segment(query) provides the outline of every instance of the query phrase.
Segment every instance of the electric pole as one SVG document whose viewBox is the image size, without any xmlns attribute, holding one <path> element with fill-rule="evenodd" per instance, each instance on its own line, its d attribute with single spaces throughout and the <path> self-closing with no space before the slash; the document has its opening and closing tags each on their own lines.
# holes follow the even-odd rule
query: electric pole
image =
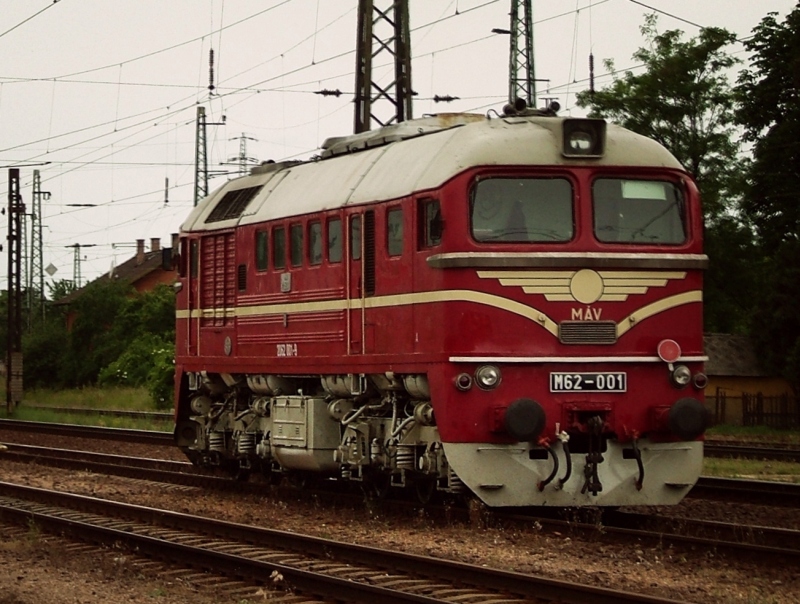
<svg viewBox="0 0 800 604">
<path fill-rule="evenodd" d="M 224 125 L 225 121 L 224 115 L 221 122 L 207 122 L 206 117 L 205 108 L 201 106 L 197 106 L 196 134 L 195 173 L 194 198 L 194 205 L 197 206 L 200 201 L 208 195 L 208 182 L 209 174 L 207 156 L 206 127 L 210 125 Z"/>
<path fill-rule="evenodd" d="M 239 166 L 239 174 L 243 175 L 247 174 L 249 165 L 258 163 L 257 158 L 247 156 L 247 141 L 257 141 L 257 139 L 248 136 L 243 132 L 240 137 L 235 137 L 228 140 L 239 140 L 239 154 L 235 157 L 229 158 L 228 162 L 231 163 L 236 162 Z"/>
<path fill-rule="evenodd" d="M 206 137 L 206 123 L 205 108 L 199 105 L 197 108 L 196 133 L 195 174 L 194 197 L 194 206 L 197 206 L 200 200 L 208 195 L 208 173 Z"/>
<path fill-rule="evenodd" d="M 509 104 L 514 106 L 517 99 L 524 99 L 529 107 L 536 107 L 536 84 L 534 62 L 533 33 L 532 0 L 511 0 L 510 54 L 509 65 Z"/>
<path fill-rule="evenodd" d="M 31 231 L 29 271 L 27 285 L 29 316 L 28 315 L 29 327 L 33 324 L 33 317 L 37 314 L 43 323 L 45 315 L 44 273 L 43 260 L 43 231 L 41 201 L 50 199 L 51 193 L 41 190 L 41 178 L 39 170 L 33 170 L 33 184 L 31 222 Z"/>
<path fill-rule="evenodd" d="M 7 328 L 6 393 L 7 411 L 10 415 L 22 401 L 23 391 L 22 319 L 21 272 L 22 268 L 20 244 L 22 240 L 23 219 L 25 209 L 20 192 L 20 182 L 19 169 L 12 167 L 9 172 L 8 207 L 8 305 Z"/>
<path fill-rule="evenodd" d="M 359 0 L 358 14 L 355 116 L 354 133 L 371 130 L 372 120 L 383 126 L 412 119 L 411 57 L 408 0 Z M 394 80 L 385 86 L 379 86 L 373 79 L 373 60 L 386 55 L 393 57 L 394 67 Z"/>
<path fill-rule="evenodd" d="M 74 249 L 73 260 L 73 283 L 76 291 L 82 287 L 81 266 L 82 258 L 81 260 L 80 249 L 88 247 L 93 247 L 97 244 L 82 244 L 76 243 L 66 247 Z"/>
</svg>

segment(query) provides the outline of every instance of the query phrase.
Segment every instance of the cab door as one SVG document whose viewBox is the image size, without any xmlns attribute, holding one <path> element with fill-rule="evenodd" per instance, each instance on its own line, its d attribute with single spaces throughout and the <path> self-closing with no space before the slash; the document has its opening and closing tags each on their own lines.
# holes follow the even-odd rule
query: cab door
<svg viewBox="0 0 800 604">
<path fill-rule="evenodd" d="M 350 214 L 347 219 L 348 265 L 347 277 L 348 281 L 347 315 L 348 347 L 348 354 L 364 354 L 366 350 L 366 300 L 375 294 L 375 221 L 373 209 Z"/>
</svg>

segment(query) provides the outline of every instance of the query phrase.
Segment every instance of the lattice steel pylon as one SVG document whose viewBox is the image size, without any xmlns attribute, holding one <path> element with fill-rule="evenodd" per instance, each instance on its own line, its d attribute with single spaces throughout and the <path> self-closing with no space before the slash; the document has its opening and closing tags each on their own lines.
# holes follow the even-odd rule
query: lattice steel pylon
<svg viewBox="0 0 800 604">
<path fill-rule="evenodd" d="M 31 216 L 31 228 L 29 269 L 27 277 L 27 290 L 29 314 L 28 318 L 29 326 L 33 325 L 35 316 L 44 322 L 45 314 L 45 305 L 43 251 L 42 200 L 50 200 L 51 193 L 41 190 L 41 176 L 39 170 L 33 170 L 33 184 Z"/>
<path fill-rule="evenodd" d="M 194 197 L 194 205 L 197 206 L 200 200 L 207 196 L 208 192 L 208 170 L 207 155 L 206 132 L 206 116 L 204 107 L 197 106 L 196 131 L 195 170 Z"/>
<path fill-rule="evenodd" d="M 412 119 L 411 58 L 408 0 L 359 0 L 357 42 L 354 133 L 369 131 L 374 121 L 383 126 Z M 386 86 L 379 86 L 373 77 L 373 67 L 375 59 L 391 55 L 394 65 L 394 79 Z"/>
<path fill-rule="evenodd" d="M 8 300 L 7 329 L 6 392 L 7 411 L 11 414 L 22 400 L 22 300 L 21 290 L 22 286 L 22 261 L 21 234 L 24 227 L 23 218 L 25 209 L 20 192 L 20 182 L 19 169 L 13 168 L 9 170 L 8 209 Z"/>
<path fill-rule="evenodd" d="M 531 107 L 536 107 L 536 86 L 534 62 L 534 49 L 532 7 L 532 0 L 511 0 L 511 6 L 509 76 L 509 102 L 513 107 L 518 99 L 523 99 Z"/>
</svg>

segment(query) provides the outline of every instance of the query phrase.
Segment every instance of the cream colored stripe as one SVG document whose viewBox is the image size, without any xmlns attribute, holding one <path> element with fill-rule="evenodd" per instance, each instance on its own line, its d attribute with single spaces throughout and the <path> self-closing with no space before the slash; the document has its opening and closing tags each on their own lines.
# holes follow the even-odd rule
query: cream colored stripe
<svg viewBox="0 0 800 604">
<path fill-rule="evenodd" d="M 609 279 L 648 279 L 652 278 L 667 279 L 684 279 L 687 273 L 684 271 L 679 272 L 657 271 L 630 271 L 618 270 L 614 271 L 604 270 L 599 270 L 598 273 L 602 276 L 604 280 Z"/>
<path fill-rule="evenodd" d="M 475 303 L 504 310 L 528 319 L 539 324 L 554 336 L 558 337 L 558 325 L 540 310 L 512 300 L 491 294 L 470 290 L 445 290 L 392 295 L 364 299 L 365 308 L 379 308 L 408 305 L 458 301 Z M 334 300 L 239 307 L 235 309 L 223 309 L 228 317 L 233 311 L 238 317 L 340 310 L 347 310 L 348 300 Z M 659 300 L 636 311 L 620 322 L 617 326 L 617 337 L 620 337 L 638 323 L 650 317 L 675 307 L 694 302 L 702 302 L 702 291 L 694 290 Z M 191 311 L 191 319 L 206 316 L 209 311 L 195 309 Z M 190 316 L 188 310 L 180 310 L 176 312 L 176 318 L 186 318 Z M 350 300 L 350 308 L 357 309 L 361 307 L 361 300 Z"/>
<path fill-rule="evenodd" d="M 364 299 L 365 308 L 375 308 L 454 301 L 470 302 L 496 308 L 522 316 L 541 325 L 556 337 L 558 333 L 558 325 L 541 311 L 521 303 L 491 294 L 470 290 L 444 290 L 438 291 L 391 295 Z M 239 307 L 235 309 L 236 317 L 266 315 L 314 312 L 336 310 L 347 310 L 349 301 L 341 299 L 316 302 L 290 303 Z M 189 310 L 180 310 L 175 313 L 178 318 L 189 318 Z M 357 309 L 361 307 L 361 300 L 350 300 L 350 308 Z M 192 310 L 191 318 L 206 316 L 202 310 Z"/>
<path fill-rule="evenodd" d="M 564 279 L 567 283 L 578 270 L 547 271 L 543 270 L 513 271 L 477 271 L 478 278 L 489 278 L 504 279 L 508 278 L 515 279 Z"/>
<path fill-rule="evenodd" d="M 695 302 L 702 302 L 702 290 L 694 290 L 662 299 L 639 309 L 620 322 L 617 326 L 617 337 L 620 337 L 638 323 L 650 317 L 675 307 Z"/>
</svg>

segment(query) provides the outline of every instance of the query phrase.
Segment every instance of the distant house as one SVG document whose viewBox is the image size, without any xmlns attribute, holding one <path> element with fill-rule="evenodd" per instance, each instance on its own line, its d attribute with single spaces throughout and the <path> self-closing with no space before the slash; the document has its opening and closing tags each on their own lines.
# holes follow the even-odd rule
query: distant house
<svg viewBox="0 0 800 604">
<path fill-rule="evenodd" d="M 171 248 L 161 248 L 160 238 L 151 238 L 149 252 L 145 248 L 145 239 L 136 240 L 136 254 L 121 264 L 114 267 L 107 273 L 95 280 L 112 279 L 131 284 L 136 291 L 140 293 L 151 291 L 159 284 L 173 284 L 177 279 L 177 272 L 172 263 L 172 250 L 176 249 L 177 235 L 173 235 Z M 56 305 L 68 306 L 82 295 L 85 287 L 75 291 L 55 302 Z M 67 330 L 71 329 L 75 319 L 75 312 L 67 311 Z"/>
<path fill-rule="evenodd" d="M 780 428 L 787 422 L 791 425 L 797 412 L 797 401 L 792 392 L 792 387 L 786 379 L 767 373 L 760 365 L 751 340 L 746 336 L 710 333 L 704 336 L 705 353 L 709 358 L 704 367 L 710 381 L 705 391 L 707 407 L 714 413 L 718 423 L 742 424 L 746 425 L 773 424 Z"/>
</svg>

